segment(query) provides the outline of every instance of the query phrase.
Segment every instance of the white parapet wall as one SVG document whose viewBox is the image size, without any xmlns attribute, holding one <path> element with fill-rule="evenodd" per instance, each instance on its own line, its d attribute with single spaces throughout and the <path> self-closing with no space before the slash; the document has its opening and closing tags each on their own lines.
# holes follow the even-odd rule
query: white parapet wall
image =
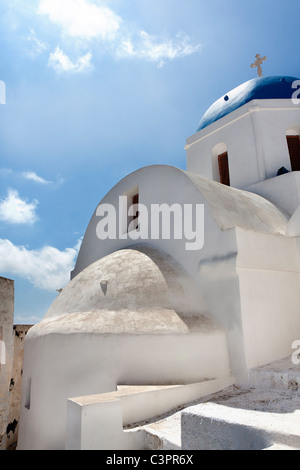
<svg viewBox="0 0 300 470">
<path fill-rule="evenodd" d="M 116 392 L 69 399 L 67 410 L 67 425 L 66 450 L 137 450 L 145 449 L 145 435 L 142 430 L 138 431 L 123 430 L 125 426 L 136 425 L 144 421 L 154 419 L 165 413 L 231 386 L 234 382 L 233 377 L 226 377 L 219 379 L 206 381 L 199 383 L 185 385 L 165 386 L 129 386 L 119 387 Z"/>
<path fill-rule="evenodd" d="M 300 203 L 300 172 L 292 172 L 268 179 L 252 185 L 246 188 L 247 191 L 260 195 L 277 206 L 290 217 L 294 214 Z M 290 188 L 287 192 L 286 188 Z"/>
<path fill-rule="evenodd" d="M 292 345 L 295 341 L 300 339 L 300 319 L 299 315 L 300 293 L 300 269 L 297 244 L 297 239 L 278 235 L 258 233 L 238 228 L 236 230 L 238 250 L 237 265 L 237 270 L 239 278 L 244 345 L 248 369 L 261 366 L 287 357 L 292 352 Z"/>
</svg>

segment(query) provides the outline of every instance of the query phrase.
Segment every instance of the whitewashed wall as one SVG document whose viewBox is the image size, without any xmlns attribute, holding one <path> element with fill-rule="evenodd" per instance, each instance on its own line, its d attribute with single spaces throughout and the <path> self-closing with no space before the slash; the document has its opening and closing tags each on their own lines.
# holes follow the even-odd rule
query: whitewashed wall
<svg viewBox="0 0 300 470">
<path fill-rule="evenodd" d="M 229 162 L 231 186 L 242 189 L 266 179 L 276 177 L 278 169 L 283 166 L 291 170 L 289 154 L 286 138 L 288 132 L 300 133 L 300 106 L 293 104 L 291 100 L 253 100 L 187 139 L 186 143 L 187 161 L 187 170 L 199 174 L 207 178 L 216 180 L 216 174 L 213 170 L 212 158 L 216 147 L 220 144 L 227 147 Z"/>
</svg>

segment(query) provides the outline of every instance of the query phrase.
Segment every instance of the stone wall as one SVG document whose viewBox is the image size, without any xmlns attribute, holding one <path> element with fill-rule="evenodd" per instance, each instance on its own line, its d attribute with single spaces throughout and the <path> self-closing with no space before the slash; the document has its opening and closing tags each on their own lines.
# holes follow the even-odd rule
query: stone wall
<svg viewBox="0 0 300 470">
<path fill-rule="evenodd" d="M 14 283 L 12 280 L 6 279 L 0 277 L 0 339 L 1 343 L 0 374 L 0 449 L 3 450 L 7 448 L 7 442 L 6 435 L 8 421 L 9 407 L 9 394 L 13 357 L 14 342 L 13 329 L 14 301 Z"/>
<path fill-rule="evenodd" d="M 6 449 L 14 449 L 17 444 L 19 424 L 20 414 L 20 406 L 22 387 L 23 365 L 24 344 L 24 340 L 31 326 L 27 325 L 14 325 L 13 329 L 14 333 L 14 349 L 13 360 L 9 390 L 9 403 L 6 432 Z"/>
<path fill-rule="evenodd" d="M 26 325 L 14 325 L 14 281 L 0 277 L 0 450 L 14 449 L 17 443 L 20 408 L 21 391 L 23 367 L 23 359 L 24 339 L 30 327 Z"/>
</svg>

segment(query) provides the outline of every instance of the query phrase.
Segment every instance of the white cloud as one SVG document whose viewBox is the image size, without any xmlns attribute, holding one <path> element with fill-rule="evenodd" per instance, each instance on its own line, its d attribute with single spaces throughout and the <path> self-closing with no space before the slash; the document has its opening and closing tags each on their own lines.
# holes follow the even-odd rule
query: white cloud
<svg viewBox="0 0 300 470">
<path fill-rule="evenodd" d="M 38 203 L 37 199 L 31 202 L 27 202 L 26 200 L 21 199 L 17 191 L 10 189 L 6 198 L 0 200 L 0 220 L 12 224 L 34 224 L 38 218 L 37 219 L 36 210 Z"/>
<path fill-rule="evenodd" d="M 8 240 L 0 239 L 0 272 L 8 273 L 19 276 L 27 280 L 36 287 L 44 290 L 53 291 L 60 288 L 64 288 L 70 279 L 70 272 L 74 267 L 76 258 L 80 247 L 81 239 L 74 248 L 68 248 L 62 251 L 50 246 L 46 246 L 38 250 L 30 250 L 23 246 L 17 246 Z"/>
<path fill-rule="evenodd" d="M 92 55 L 90 52 L 78 58 L 76 62 L 72 62 L 70 58 L 58 47 L 52 54 L 51 52 L 48 63 L 48 66 L 54 69 L 58 73 L 64 73 L 68 72 L 73 73 L 78 73 L 85 72 L 93 68 L 91 62 Z"/>
<path fill-rule="evenodd" d="M 128 37 L 123 39 L 117 52 L 118 57 L 134 57 L 146 60 L 156 64 L 160 68 L 168 61 L 187 56 L 198 52 L 201 48 L 201 44 L 191 44 L 190 39 L 187 35 L 177 34 L 176 39 L 172 39 L 162 40 L 156 37 L 150 35 L 144 31 L 140 31 L 138 35 L 134 37 Z"/>
<path fill-rule="evenodd" d="M 86 0 L 41 0 L 39 5 L 38 12 L 48 16 L 50 20 L 60 26 L 65 34 L 70 36 L 88 40 L 97 38 L 104 39 L 109 39 L 113 38 L 119 29 L 121 18 L 116 15 L 110 8 L 96 4 Z"/>
<path fill-rule="evenodd" d="M 50 184 L 50 181 L 48 181 L 43 178 L 39 176 L 34 172 L 23 172 L 22 175 L 25 179 L 31 180 L 37 183 L 42 184 Z"/>
<path fill-rule="evenodd" d="M 1 178 L 5 178 L 10 176 L 15 177 L 15 176 L 24 178 L 30 181 L 32 181 L 39 184 L 46 185 L 50 185 L 55 188 L 56 188 L 62 185 L 65 181 L 65 179 L 59 174 L 57 175 L 55 180 L 53 181 L 47 180 L 44 178 L 36 174 L 34 171 L 18 172 L 8 168 L 0 168 L 0 176 Z"/>
<path fill-rule="evenodd" d="M 36 34 L 34 30 L 30 28 L 30 32 L 26 39 L 30 47 L 27 47 L 26 50 L 27 54 L 33 58 L 37 57 L 39 55 L 47 49 L 47 46 L 43 42 L 38 39 Z"/>
<path fill-rule="evenodd" d="M 77 73 L 93 69 L 91 62 L 92 56 L 97 59 L 103 52 L 109 53 L 114 57 L 126 59 L 133 58 L 150 62 L 159 67 L 163 66 L 166 62 L 185 57 L 198 52 L 201 48 L 200 43 L 193 43 L 187 34 L 178 34 L 174 37 L 163 37 L 151 35 L 133 22 L 121 17 L 111 6 L 117 4 L 108 0 L 34 0 L 34 2 L 24 2 L 24 0 L 15 0 L 10 7 L 10 16 L 25 15 L 27 19 L 37 15 L 49 21 L 57 34 L 56 43 L 60 45 L 50 56 L 47 64 L 57 72 Z M 47 28 L 44 29 L 45 35 L 40 38 L 32 27 L 28 35 L 22 38 L 23 42 L 22 46 L 31 57 L 35 58 L 49 48 L 49 37 Z M 82 54 L 83 47 L 90 52 L 77 58 L 78 54 Z M 39 29 L 39 35 L 44 34 Z M 100 50 L 99 41 L 102 41 Z"/>
<path fill-rule="evenodd" d="M 200 50 L 201 44 L 192 44 L 189 36 L 181 33 L 172 39 L 159 38 L 151 35 L 132 24 L 127 24 L 111 9 L 101 4 L 101 0 L 97 4 L 92 0 L 40 0 L 38 12 L 48 16 L 50 21 L 60 26 L 65 36 L 70 36 L 78 39 L 87 40 L 100 39 L 110 42 L 111 50 L 118 58 L 127 58 L 134 57 L 151 62 L 161 67 L 168 61 L 194 54 Z M 90 67 L 91 52 L 74 62 L 58 47 L 55 52 L 50 55 L 49 65 L 59 72 L 77 72 L 82 71 Z M 124 38 L 125 28 L 128 32 Z"/>
</svg>

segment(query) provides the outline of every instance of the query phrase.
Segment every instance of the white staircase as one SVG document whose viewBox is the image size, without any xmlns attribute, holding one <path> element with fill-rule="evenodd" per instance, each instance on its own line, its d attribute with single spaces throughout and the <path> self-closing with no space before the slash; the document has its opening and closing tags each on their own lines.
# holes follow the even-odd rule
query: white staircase
<svg viewBox="0 0 300 470">
<path fill-rule="evenodd" d="M 148 449 L 155 449 L 170 450 L 176 449 L 189 450 L 300 450 L 300 397 L 299 393 L 300 379 L 300 366 L 294 366 L 289 358 L 269 365 L 252 370 L 250 374 L 250 383 L 248 388 L 231 387 L 202 399 L 187 408 L 141 428 L 146 434 L 145 441 Z"/>
</svg>

